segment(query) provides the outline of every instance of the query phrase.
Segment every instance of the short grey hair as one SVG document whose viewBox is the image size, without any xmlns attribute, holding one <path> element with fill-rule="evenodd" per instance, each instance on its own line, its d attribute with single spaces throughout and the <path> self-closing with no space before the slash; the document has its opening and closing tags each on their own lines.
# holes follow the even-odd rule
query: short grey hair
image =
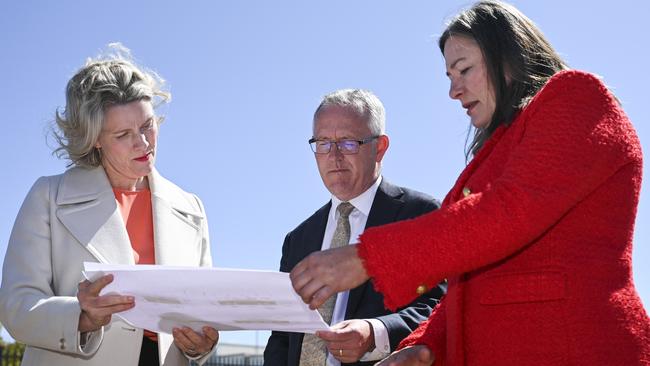
<svg viewBox="0 0 650 366">
<path fill-rule="evenodd" d="M 117 42 L 107 46 L 114 52 L 93 59 L 89 58 L 86 63 L 69 81 L 66 88 L 66 105 L 63 113 L 55 112 L 55 126 L 51 129 L 58 146 L 53 153 L 60 158 L 67 158 L 72 165 L 90 168 L 101 165 L 100 150 L 95 147 L 104 123 L 104 113 L 108 107 L 143 100 L 149 101 L 156 107 L 171 100 L 171 94 L 163 89 L 164 81 L 159 75 L 152 71 L 138 66 L 133 60 L 128 49 Z"/>
<path fill-rule="evenodd" d="M 346 108 L 352 110 L 360 116 L 366 119 L 369 128 L 372 134 L 377 136 L 385 134 L 385 110 L 383 105 L 377 96 L 370 91 L 361 89 L 341 89 L 328 94 L 324 96 L 314 114 L 313 121 L 313 128 L 320 114 L 325 108 L 336 106 Z"/>
</svg>

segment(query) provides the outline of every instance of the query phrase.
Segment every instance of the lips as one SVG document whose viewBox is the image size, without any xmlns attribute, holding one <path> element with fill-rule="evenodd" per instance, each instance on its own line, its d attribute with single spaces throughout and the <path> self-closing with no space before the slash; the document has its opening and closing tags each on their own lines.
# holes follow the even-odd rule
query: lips
<svg viewBox="0 0 650 366">
<path fill-rule="evenodd" d="M 141 162 L 145 162 L 149 160 L 151 153 L 152 152 L 148 152 L 148 153 L 144 155 L 134 159 L 135 160 Z"/>
<path fill-rule="evenodd" d="M 467 114 L 470 115 L 471 115 L 473 108 L 479 103 L 476 101 L 472 102 L 464 103 L 462 105 L 463 108 L 467 109 Z"/>
</svg>

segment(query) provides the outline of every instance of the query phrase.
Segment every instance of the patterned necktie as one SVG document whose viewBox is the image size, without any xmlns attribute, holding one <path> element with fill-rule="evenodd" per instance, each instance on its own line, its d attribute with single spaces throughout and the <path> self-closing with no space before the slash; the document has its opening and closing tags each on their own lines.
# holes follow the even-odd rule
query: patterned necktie
<svg viewBox="0 0 650 366">
<path fill-rule="evenodd" d="M 313 334 L 305 334 L 303 340 L 300 361 L 300 366 L 321 366 L 325 365 L 327 354 L 326 343 Z M 330 248 L 335 248 L 344 246 L 349 244 L 351 232 L 349 218 L 350 214 L 355 207 L 348 202 L 341 202 L 337 208 L 339 215 L 336 228 L 331 243 Z M 336 295 L 332 295 L 318 310 L 326 324 L 330 324 L 336 300 Z"/>
</svg>

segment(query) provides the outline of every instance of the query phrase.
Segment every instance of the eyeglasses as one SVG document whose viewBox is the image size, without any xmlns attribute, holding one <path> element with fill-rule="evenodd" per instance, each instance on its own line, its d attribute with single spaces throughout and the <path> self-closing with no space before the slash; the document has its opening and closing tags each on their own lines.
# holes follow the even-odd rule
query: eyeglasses
<svg viewBox="0 0 650 366">
<path fill-rule="evenodd" d="M 359 152 L 360 146 L 376 139 L 381 136 L 372 136 L 361 140 L 345 139 L 336 141 L 324 140 L 312 138 L 308 141 L 313 152 L 317 154 L 327 154 L 331 151 L 332 145 L 336 145 L 339 152 L 346 155 L 351 154 L 355 154 Z"/>
</svg>

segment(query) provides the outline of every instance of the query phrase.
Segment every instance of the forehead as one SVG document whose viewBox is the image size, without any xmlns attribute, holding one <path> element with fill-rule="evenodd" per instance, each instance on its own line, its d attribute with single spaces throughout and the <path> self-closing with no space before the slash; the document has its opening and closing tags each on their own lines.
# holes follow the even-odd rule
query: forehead
<svg viewBox="0 0 650 366">
<path fill-rule="evenodd" d="M 320 111 L 314 124 L 314 135 L 318 137 L 360 137 L 370 132 L 366 118 L 358 114 L 354 109 L 338 106 L 330 106 Z"/>
<path fill-rule="evenodd" d="M 129 126 L 138 125 L 144 123 L 154 116 L 153 106 L 150 101 L 140 100 L 122 104 L 118 104 L 107 107 L 104 113 L 104 128 L 109 129 L 121 128 Z"/>
<path fill-rule="evenodd" d="M 463 60 L 472 61 L 482 58 L 482 52 L 477 42 L 472 38 L 460 35 L 451 35 L 446 42 L 444 48 L 444 55 L 446 67 L 449 69 L 455 67 L 457 63 Z"/>
</svg>

